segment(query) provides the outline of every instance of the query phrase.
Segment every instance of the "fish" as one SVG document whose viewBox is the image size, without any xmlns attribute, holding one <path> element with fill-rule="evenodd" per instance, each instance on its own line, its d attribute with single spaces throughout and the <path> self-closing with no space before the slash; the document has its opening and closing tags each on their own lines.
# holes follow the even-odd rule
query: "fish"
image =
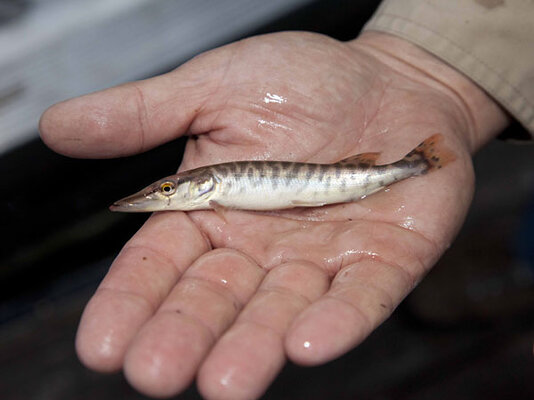
<svg viewBox="0 0 534 400">
<path fill-rule="evenodd" d="M 377 152 L 361 153 L 332 164 L 308 163 L 285 161 L 239 161 L 210 165 L 177 173 L 159 180 L 136 193 L 117 201 L 110 206 L 110 210 L 121 212 L 150 212 L 172 210 L 182 211 L 231 209 L 259 211 L 278 210 L 299 207 L 318 207 L 331 204 L 353 202 L 360 200 L 393 184 L 411 177 L 420 176 L 441 168 L 455 160 L 455 156 L 443 143 L 443 136 L 438 133 L 426 139 L 401 159 L 393 163 L 380 165 L 376 163 L 381 154 Z"/>
</svg>

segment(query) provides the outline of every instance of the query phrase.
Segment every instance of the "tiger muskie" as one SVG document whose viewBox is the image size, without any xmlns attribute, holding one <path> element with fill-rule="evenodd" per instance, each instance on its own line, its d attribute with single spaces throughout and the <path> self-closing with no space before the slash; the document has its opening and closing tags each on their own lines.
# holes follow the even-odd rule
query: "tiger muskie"
<svg viewBox="0 0 534 400">
<path fill-rule="evenodd" d="M 357 201 L 394 183 L 410 177 L 421 175 L 442 167 L 456 158 L 442 143 L 442 134 L 436 134 L 424 141 L 399 161 L 384 165 L 375 165 L 380 153 L 362 153 L 333 164 L 322 164 L 278 161 L 238 161 L 206 166 L 178 173 L 159 180 L 137 193 L 116 202 L 109 208 L 113 211 L 128 212 L 146 212 L 170 210 L 188 211 L 213 209 L 274 210 L 298 207 L 314 207 L 331 204 Z"/>
</svg>

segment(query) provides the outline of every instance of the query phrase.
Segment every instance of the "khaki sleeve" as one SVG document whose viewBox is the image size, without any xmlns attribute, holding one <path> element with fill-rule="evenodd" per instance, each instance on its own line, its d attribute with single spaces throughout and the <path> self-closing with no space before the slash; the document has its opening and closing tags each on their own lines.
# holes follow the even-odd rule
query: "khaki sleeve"
<svg viewBox="0 0 534 400">
<path fill-rule="evenodd" d="M 530 132 L 531 140 L 534 135 L 534 0 L 384 0 L 364 29 L 385 32 L 404 38 L 432 53 L 463 73 L 476 83 L 498 102 Z"/>
</svg>

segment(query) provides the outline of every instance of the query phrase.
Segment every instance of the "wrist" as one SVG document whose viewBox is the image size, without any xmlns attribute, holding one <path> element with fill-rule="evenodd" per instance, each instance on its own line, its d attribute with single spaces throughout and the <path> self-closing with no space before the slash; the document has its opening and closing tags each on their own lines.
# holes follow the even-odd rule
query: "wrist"
<svg viewBox="0 0 534 400">
<path fill-rule="evenodd" d="M 388 34 L 376 32 L 366 32 L 348 44 L 369 53 L 394 70 L 430 86 L 444 94 L 453 102 L 463 116 L 462 129 L 458 133 L 466 144 L 472 153 L 492 139 L 504 129 L 509 122 L 509 118 L 506 112 L 483 90 L 467 77 L 446 63 L 430 53 L 406 40 Z"/>
</svg>

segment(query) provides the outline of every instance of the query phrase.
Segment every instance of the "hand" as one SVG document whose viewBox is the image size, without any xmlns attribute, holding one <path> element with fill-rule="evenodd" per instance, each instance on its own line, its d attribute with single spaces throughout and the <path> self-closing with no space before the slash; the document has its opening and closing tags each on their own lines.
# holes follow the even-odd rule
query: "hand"
<svg viewBox="0 0 534 400">
<path fill-rule="evenodd" d="M 211 211 L 155 213 L 123 249 L 83 313 L 76 344 L 82 363 L 97 371 L 113 371 L 123 368 L 130 383 L 144 394 L 167 397 L 185 389 L 196 375 L 200 392 L 208 399 L 256 398 L 262 394 L 288 358 L 301 365 L 316 365 L 340 356 L 365 339 L 418 283 L 451 242 L 466 213 L 474 187 L 470 153 L 506 125 L 504 113 L 471 82 L 435 58 L 403 40 L 370 32 L 352 42 L 342 43 L 316 34 L 286 33 L 251 38 L 202 54 L 169 74 L 117 87 L 54 105 L 43 115 L 40 128 L 43 140 L 56 151 L 75 157 L 116 157 L 142 152 L 185 134 L 190 135 L 181 169 L 233 160 L 250 159 L 293 160 L 330 163 L 360 152 L 382 151 L 381 164 L 398 160 L 425 138 L 439 131 L 445 136 L 445 144 L 456 153 L 457 160 L 441 170 L 393 185 L 390 189 L 357 203 L 266 213 L 226 211 L 221 215 Z"/>
</svg>

